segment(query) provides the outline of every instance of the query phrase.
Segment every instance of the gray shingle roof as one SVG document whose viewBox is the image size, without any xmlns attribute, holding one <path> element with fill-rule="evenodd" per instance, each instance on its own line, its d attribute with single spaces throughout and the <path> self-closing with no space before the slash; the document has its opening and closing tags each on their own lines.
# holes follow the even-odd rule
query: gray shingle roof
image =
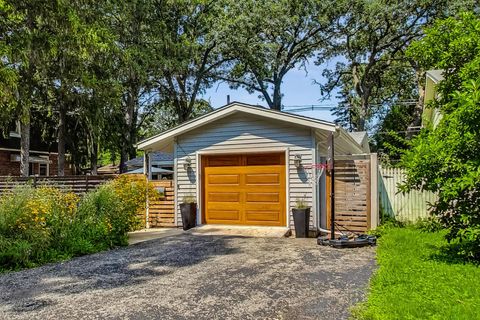
<svg viewBox="0 0 480 320">
<path fill-rule="evenodd" d="M 158 152 L 154 152 L 152 153 L 151 154 L 152 164 L 161 163 L 165 165 L 171 164 L 173 167 L 173 162 L 174 162 L 172 153 Z M 143 155 L 142 157 L 138 157 L 130 160 L 125 163 L 129 167 L 143 167 Z"/>
</svg>

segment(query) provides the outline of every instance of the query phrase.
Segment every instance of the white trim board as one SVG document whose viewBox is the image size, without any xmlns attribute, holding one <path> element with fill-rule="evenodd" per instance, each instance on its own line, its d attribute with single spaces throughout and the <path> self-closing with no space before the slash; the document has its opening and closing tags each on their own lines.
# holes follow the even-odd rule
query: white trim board
<svg viewBox="0 0 480 320">
<path fill-rule="evenodd" d="M 264 117 L 269 119 L 287 122 L 291 124 L 295 124 L 312 128 L 333 132 L 337 130 L 337 126 L 333 123 L 316 119 L 296 115 L 287 113 L 235 102 L 196 119 L 194 119 L 167 131 L 163 133 L 144 140 L 137 144 L 137 148 L 143 150 L 152 148 L 157 143 L 161 141 L 167 140 L 184 133 L 197 128 L 214 121 L 238 112 Z"/>
</svg>

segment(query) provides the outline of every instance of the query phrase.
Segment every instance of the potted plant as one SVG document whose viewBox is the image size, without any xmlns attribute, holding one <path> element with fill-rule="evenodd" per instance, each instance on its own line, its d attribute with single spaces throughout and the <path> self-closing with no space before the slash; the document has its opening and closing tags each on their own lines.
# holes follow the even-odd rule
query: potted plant
<svg viewBox="0 0 480 320">
<path fill-rule="evenodd" d="M 295 233 L 296 238 L 307 238 L 308 236 L 309 229 L 310 211 L 310 207 L 307 206 L 307 202 L 303 199 L 298 198 L 296 201 L 295 207 L 292 209 L 293 217 L 294 221 Z"/>
<path fill-rule="evenodd" d="M 192 194 L 188 194 L 183 197 L 183 201 L 180 205 L 181 214 L 182 218 L 183 230 L 187 230 L 196 226 L 196 200 L 195 198 Z"/>
</svg>

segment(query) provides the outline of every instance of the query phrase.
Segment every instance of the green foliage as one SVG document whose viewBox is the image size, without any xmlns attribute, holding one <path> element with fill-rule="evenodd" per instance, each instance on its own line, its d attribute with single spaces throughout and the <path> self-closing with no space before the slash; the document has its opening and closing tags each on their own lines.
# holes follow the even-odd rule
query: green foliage
<svg viewBox="0 0 480 320">
<path fill-rule="evenodd" d="M 465 81 L 476 80 L 480 69 L 480 20 L 477 14 L 470 12 L 466 12 L 457 17 L 452 17 L 442 20 L 437 20 L 433 27 L 425 29 L 425 37 L 418 41 L 412 43 L 407 52 L 408 57 L 419 62 L 422 67 L 426 69 L 442 69 L 444 78 L 445 78 L 439 85 L 438 89 L 441 99 L 437 105 L 443 108 L 448 108 L 448 102 L 451 100 L 451 94 L 460 88 Z M 448 109 L 444 112 L 452 111 Z"/>
<path fill-rule="evenodd" d="M 448 247 L 444 238 L 444 232 L 432 233 L 423 232 L 414 228 L 391 228 L 378 240 L 377 257 L 379 268 L 371 280 L 367 300 L 354 308 L 353 313 L 353 318 L 358 319 L 478 319 L 478 305 L 480 305 L 480 268 L 474 264 L 458 262 L 449 258 L 448 253 Z"/>
<path fill-rule="evenodd" d="M 436 104 L 441 107 L 443 117 L 437 127 L 421 133 L 412 143 L 412 149 L 403 154 L 402 163 L 406 170 L 407 178 L 402 190 L 423 189 L 438 193 L 438 201 L 432 206 L 432 212 L 448 230 L 447 239 L 464 241 L 463 251 L 469 258 L 480 259 L 480 91 L 480 19 L 473 14 L 467 13 L 456 19 L 451 18 L 439 21 L 431 29 L 427 30 L 427 36 L 409 49 L 409 54 L 419 59 L 427 66 L 445 68 L 445 81 L 440 84 L 440 99 Z"/>
<path fill-rule="evenodd" d="M 280 110 L 282 97 L 281 86 L 284 76 L 292 69 L 305 67 L 307 60 L 316 54 L 325 57 L 331 46 L 329 42 L 334 34 L 334 26 L 340 17 L 343 2 L 326 0 L 322 1 L 307 0 L 295 1 L 283 0 L 279 1 L 273 0 L 264 1 L 249 0 L 247 1 L 231 1 L 225 22 L 226 52 L 234 58 L 228 73 L 225 78 L 233 88 L 243 87 L 251 93 L 258 92 L 260 98 L 264 99 L 270 108 Z"/>
<path fill-rule="evenodd" d="M 65 244 L 65 238 L 69 238 L 71 220 L 78 201 L 76 196 L 68 193 L 64 194 L 55 189 L 44 187 L 36 189 L 27 186 L 14 189 L 11 193 L 3 194 L 0 198 L 0 269 L 15 269 L 21 267 L 30 267 L 38 263 L 46 262 L 52 259 L 58 259 L 62 254 L 62 248 Z"/>
<path fill-rule="evenodd" d="M 386 164 L 394 166 L 401 156 L 405 149 L 410 147 L 406 134 L 406 129 L 414 120 L 414 106 L 396 105 L 390 106 L 390 108 L 386 116 L 382 120 L 372 138 L 372 148 L 383 155 L 382 164 Z"/>
<path fill-rule="evenodd" d="M 121 200 L 121 205 L 119 208 L 124 214 L 128 216 L 128 225 L 131 230 L 134 230 L 143 227 L 145 222 L 144 215 L 147 198 L 152 201 L 156 200 L 161 196 L 150 183 L 149 184 L 143 175 L 139 177 L 127 175 L 121 175 L 107 185 L 108 187 L 112 188 L 115 194 Z"/>
<path fill-rule="evenodd" d="M 295 208 L 298 209 L 304 209 L 308 208 L 308 205 L 305 199 L 306 198 L 297 198 L 295 202 Z"/>
<path fill-rule="evenodd" d="M 383 121 L 384 115 L 390 113 L 390 108 L 398 105 L 403 106 L 400 101 L 411 100 L 417 101 L 415 113 L 409 112 L 414 118 L 411 125 L 419 119 L 422 110 L 421 97 L 424 85 L 424 68 L 414 59 L 405 55 L 405 51 L 411 42 L 424 36 L 423 28 L 432 24 L 435 19 L 454 15 L 459 12 L 475 8 L 477 2 L 469 0 L 449 1 L 443 0 L 413 1 L 358 0 L 349 1 L 337 28 L 334 54 L 339 56 L 334 67 L 323 71 L 327 81 L 321 85 L 322 93 L 327 96 L 337 91 L 340 104 L 333 110 L 339 123 L 354 130 L 362 131 L 375 129 L 374 124 Z M 399 130 L 385 127 L 381 131 Z M 405 126 L 401 131 L 407 130 Z"/>
<path fill-rule="evenodd" d="M 159 103 L 157 111 L 150 117 L 144 122 L 139 135 L 143 137 L 149 137 L 163 132 L 176 126 L 180 124 L 175 108 L 172 104 L 164 102 Z M 195 118 L 205 114 L 213 110 L 213 109 L 209 102 L 205 100 L 199 100 L 194 103 L 193 108 L 190 114 L 190 118 Z"/>
<path fill-rule="evenodd" d="M 429 218 L 420 219 L 415 222 L 414 227 L 422 231 L 427 232 L 437 232 L 443 230 L 443 226 L 441 222 L 435 217 L 427 217 Z"/>
<path fill-rule="evenodd" d="M 192 203 L 196 203 L 196 199 L 194 195 L 192 194 L 188 194 L 184 195 L 184 196 L 182 200 L 182 203 L 187 203 L 185 204 Z"/>
<path fill-rule="evenodd" d="M 432 213 L 438 217 L 442 223 L 449 230 L 448 237 L 449 241 L 456 238 L 475 244 L 470 253 L 473 258 L 480 259 L 480 116 L 480 77 L 477 82 L 471 82 L 464 85 L 461 92 L 457 92 L 452 95 L 452 100 L 447 107 L 454 111 L 444 116 L 437 127 L 430 133 L 423 133 L 414 140 L 412 149 L 406 152 L 402 159 L 402 163 L 406 170 L 407 178 L 402 190 L 417 189 L 423 189 L 438 193 L 438 201 L 432 206 Z"/>
<path fill-rule="evenodd" d="M 127 232 L 139 227 L 139 212 L 144 211 L 147 188 L 146 182 L 125 178 L 121 178 L 103 185 L 95 190 L 88 193 L 81 199 L 73 193 L 65 193 L 50 187 L 41 187 L 37 189 L 28 186 L 15 189 L 11 192 L 0 195 L 0 271 L 12 270 L 31 267 L 48 262 L 71 258 L 71 257 L 95 252 L 119 246 L 127 245 Z M 154 198 L 156 191 L 149 187 L 148 191 Z M 125 197 L 126 192 L 131 193 L 132 197 Z"/>
</svg>

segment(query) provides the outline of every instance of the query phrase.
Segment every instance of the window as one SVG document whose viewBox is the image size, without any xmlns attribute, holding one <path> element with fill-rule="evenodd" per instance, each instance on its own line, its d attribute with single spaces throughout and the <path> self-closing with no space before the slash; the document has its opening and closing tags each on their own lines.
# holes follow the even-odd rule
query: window
<svg viewBox="0 0 480 320">
<path fill-rule="evenodd" d="M 48 174 L 48 165 L 44 163 L 40 163 L 39 166 L 39 176 L 47 176 Z"/>
<path fill-rule="evenodd" d="M 33 163 L 29 163 L 29 176 L 34 176 L 36 174 L 35 171 L 35 165 L 37 164 Z"/>
</svg>

